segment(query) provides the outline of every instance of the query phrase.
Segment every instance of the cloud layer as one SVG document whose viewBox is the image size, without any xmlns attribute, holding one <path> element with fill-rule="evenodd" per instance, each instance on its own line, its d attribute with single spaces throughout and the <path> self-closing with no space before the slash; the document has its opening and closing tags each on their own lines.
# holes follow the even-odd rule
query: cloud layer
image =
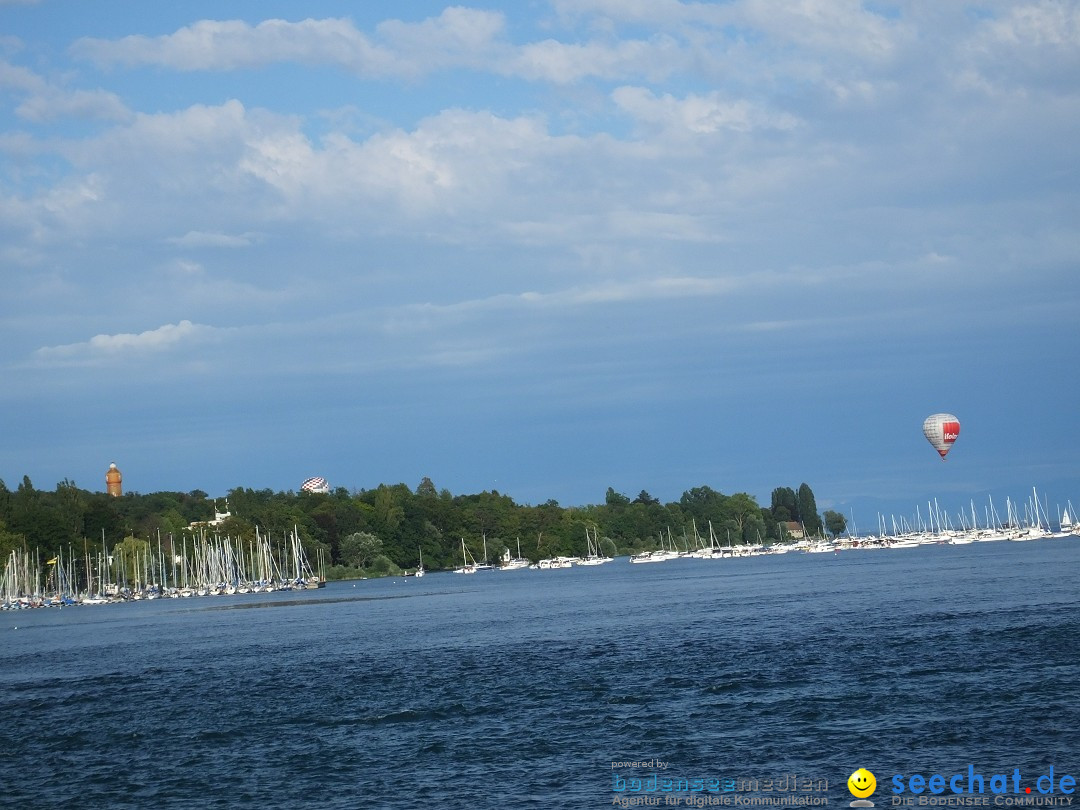
<svg viewBox="0 0 1080 810">
<path fill-rule="evenodd" d="M 212 384 L 221 401 L 265 408 L 267 426 L 314 410 L 323 416 L 291 428 L 299 456 L 320 445 L 319 462 L 345 469 L 370 439 L 344 443 L 321 435 L 349 403 L 394 436 L 431 421 L 401 463 L 405 479 L 444 469 L 462 488 L 491 486 L 498 464 L 471 472 L 452 438 L 493 431 L 520 455 L 538 454 L 543 472 L 518 484 L 531 495 L 562 486 L 550 448 L 596 447 L 594 466 L 550 496 L 585 500 L 614 468 L 670 482 L 707 474 L 665 455 L 732 454 L 767 493 L 772 469 L 790 465 L 792 476 L 833 475 L 853 457 L 830 441 L 845 415 L 822 391 L 843 391 L 869 429 L 883 429 L 958 399 L 976 413 L 985 405 L 971 393 L 1025 358 L 1037 358 L 1042 375 L 1076 342 L 1078 231 L 1075 122 L 1080 114 L 1080 3 L 880 4 L 829 1 L 555 2 L 539 6 L 447 7 L 425 18 L 375 4 L 346 19 L 313 4 L 306 19 L 159 18 L 151 9 L 91 30 L 75 16 L 42 35 L 48 4 L 5 5 L 9 35 L 0 44 L 0 254 L 6 289 L 0 309 L 8 406 L 30 437 L 44 429 L 25 415 L 62 387 L 88 399 L 122 388 L 134 404 L 147 378 L 184 388 Z M 766 413 L 784 428 L 764 447 L 712 427 Z M 624 457 L 612 423 L 648 436 L 639 457 Z M 896 488 L 918 490 L 900 459 L 885 476 Z M 526 419 L 550 428 L 543 448 L 528 444 Z M 1076 417 L 1054 411 L 1044 417 L 1075 438 Z M 797 408 L 816 408 L 824 429 L 803 428 Z M 23 456 L 13 447 L 0 466 L 18 468 Z M 941 345 L 951 346 L 947 372 L 938 363 Z M 55 448 L 49 470 L 66 463 Z"/>
</svg>

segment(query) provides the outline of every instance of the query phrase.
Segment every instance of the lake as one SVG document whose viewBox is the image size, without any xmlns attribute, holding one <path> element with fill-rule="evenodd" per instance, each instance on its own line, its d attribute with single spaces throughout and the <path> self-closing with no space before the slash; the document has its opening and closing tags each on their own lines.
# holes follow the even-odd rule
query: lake
<svg viewBox="0 0 1080 810">
<path fill-rule="evenodd" d="M 576 807 L 733 804 L 754 797 L 772 805 L 849 805 L 848 776 L 861 766 L 877 775 L 877 807 L 928 798 L 909 789 L 911 775 L 963 775 L 962 788 L 978 773 L 988 807 L 1015 796 L 991 791 L 991 777 L 1019 775 L 1017 799 L 1042 797 L 1035 780 L 1053 768 L 1055 779 L 1080 773 L 1080 537 L 1021 543 L 1003 542 L 631 565 L 625 557 L 603 566 L 332 583 L 315 591 L 15 611 L 0 613 L 0 805 L 5 807 L 416 808 Z"/>
</svg>

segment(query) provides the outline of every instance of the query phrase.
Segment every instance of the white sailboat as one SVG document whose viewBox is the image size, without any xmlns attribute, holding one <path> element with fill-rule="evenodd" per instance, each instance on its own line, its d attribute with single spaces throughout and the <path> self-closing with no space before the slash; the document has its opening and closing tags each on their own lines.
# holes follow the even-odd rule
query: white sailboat
<svg viewBox="0 0 1080 810">
<path fill-rule="evenodd" d="M 1061 535 L 1076 534 L 1080 534 L 1080 523 L 1077 522 L 1075 515 L 1075 510 L 1070 511 L 1072 507 L 1070 502 L 1063 511 L 1062 516 L 1059 523 Z"/>
<path fill-rule="evenodd" d="M 521 557 L 520 546 L 520 538 L 517 539 L 517 557 L 511 557 L 509 548 L 505 549 L 501 559 L 501 563 L 496 570 L 516 570 L 527 569 L 530 565 L 529 560 Z"/>
<path fill-rule="evenodd" d="M 482 535 L 483 541 L 483 560 L 479 563 L 474 563 L 477 570 L 492 570 L 494 566 L 488 562 L 488 558 L 486 540 L 486 534 Z"/>
<path fill-rule="evenodd" d="M 674 547 L 673 542 L 671 549 L 666 545 L 662 531 L 660 537 L 660 549 L 652 551 L 646 551 L 630 556 L 630 562 L 636 564 L 662 562 L 677 558 L 681 555 Z"/>
<path fill-rule="evenodd" d="M 595 527 L 591 535 L 588 527 L 586 527 L 587 549 L 587 555 L 577 561 L 577 565 L 590 566 L 599 565 L 605 563 L 610 562 L 614 559 L 600 554 L 598 540 Z"/>
<path fill-rule="evenodd" d="M 537 563 L 537 568 L 544 570 L 563 568 L 571 568 L 573 563 L 573 558 L 569 558 L 560 556 L 542 559 Z"/>
<path fill-rule="evenodd" d="M 462 537 L 461 544 L 463 556 L 463 566 L 454 570 L 454 573 L 465 574 L 475 574 L 477 570 L 477 566 L 475 560 L 468 551 Z M 470 564 L 470 557 L 472 561 Z"/>
</svg>

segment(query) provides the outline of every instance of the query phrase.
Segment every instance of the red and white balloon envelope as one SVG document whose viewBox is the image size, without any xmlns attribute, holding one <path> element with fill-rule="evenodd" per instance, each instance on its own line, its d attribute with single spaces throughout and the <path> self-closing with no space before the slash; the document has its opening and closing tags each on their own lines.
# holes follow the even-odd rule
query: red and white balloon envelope
<svg viewBox="0 0 1080 810">
<path fill-rule="evenodd" d="M 956 416 L 946 413 L 937 413 L 927 417 L 923 424 L 923 431 L 926 438 L 940 455 L 943 461 L 955 442 L 960 432 L 960 423 Z"/>
</svg>

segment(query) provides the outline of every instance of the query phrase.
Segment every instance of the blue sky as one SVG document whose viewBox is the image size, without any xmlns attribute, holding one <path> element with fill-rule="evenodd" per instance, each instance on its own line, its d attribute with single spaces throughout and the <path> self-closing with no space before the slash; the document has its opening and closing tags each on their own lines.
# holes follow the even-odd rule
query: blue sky
<svg viewBox="0 0 1080 810">
<path fill-rule="evenodd" d="M 607 488 L 671 500 L 695 485 L 752 494 L 767 506 L 772 488 L 810 483 L 821 508 L 839 509 L 871 529 L 878 511 L 907 515 L 934 497 L 950 511 L 1038 491 L 1051 511 L 1080 498 L 1077 350 L 1080 346 L 1080 6 L 1076 2 L 860 3 L 841 0 L 560 0 L 451 6 L 436 3 L 0 2 L 0 425 L 0 478 L 13 487 L 25 473 L 42 489 L 66 478 L 96 490 L 115 460 L 130 491 L 297 487 L 312 474 L 352 489 L 428 478 L 456 494 L 495 489 L 528 504 L 554 499 L 565 506 L 602 502 Z M 961 418 L 961 437 L 944 465 L 920 433 L 924 416 L 940 410 Z"/>
</svg>

